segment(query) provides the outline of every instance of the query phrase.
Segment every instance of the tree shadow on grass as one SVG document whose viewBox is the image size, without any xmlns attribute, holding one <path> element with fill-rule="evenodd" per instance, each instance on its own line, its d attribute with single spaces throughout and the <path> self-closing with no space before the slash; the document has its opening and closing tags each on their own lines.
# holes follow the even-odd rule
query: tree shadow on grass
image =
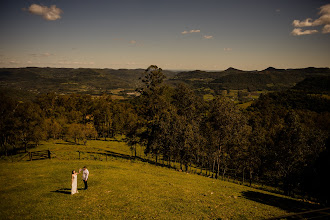
<svg viewBox="0 0 330 220">
<path fill-rule="evenodd" d="M 117 158 L 119 158 L 131 160 L 138 160 L 143 162 L 147 162 L 147 163 L 164 167 L 168 167 L 167 166 L 162 164 L 158 162 L 156 164 L 156 162 L 149 159 L 143 158 L 139 156 L 131 156 L 127 154 L 117 153 L 109 150 L 105 150 L 105 153 L 98 153 L 101 154 Z M 85 152 L 88 153 L 95 153 L 93 152 Z"/>
<path fill-rule="evenodd" d="M 246 191 L 242 192 L 242 197 L 253 201 L 272 206 L 277 207 L 288 212 L 296 212 L 294 213 L 300 212 L 307 211 L 315 209 L 322 207 L 321 206 L 314 204 L 307 203 L 302 201 L 298 201 L 293 199 L 281 197 L 279 196 L 252 191 Z"/>
<path fill-rule="evenodd" d="M 55 143 L 57 145 L 85 145 L 83 144 L 78 143 L 71 141 L 67 141 L 63 142 Z"/>
</svg>

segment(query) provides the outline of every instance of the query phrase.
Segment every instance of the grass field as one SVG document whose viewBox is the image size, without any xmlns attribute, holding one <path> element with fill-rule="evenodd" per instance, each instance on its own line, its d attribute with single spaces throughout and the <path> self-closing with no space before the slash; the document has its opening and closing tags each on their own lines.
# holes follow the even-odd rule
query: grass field
<svg viewBox="0 0 330 220">
<path fill-rule="evenodd" d="M 30 161 L 12 162 L 1 160 L 0 164 L 2 185 L 0 189 L 0 219 L 120 219 L 254 219 L 263 219 L 307 210 L 313 208 L 308 204 L 287 197 L 258 190 L 245 186 L 224 181 L 217 180 L 193 174 L 189 174 L 139 161 L 129 160 L 116 157 L 100 158 L 86 154 L 82 160 L 77 160 L 77 150 L 93 151 L 97 152 L 109 151 L 121 154 L 131 154 L 124 142 L 114 141 L 90 141 L 87 146 L 70 144 L 65 142 L 45 142 L 35 150 L 49 149 L 57 153 L 57 158 L 51 159 Z M 70 195 L 71 181 L 71 171 L 86 165 L 90 172 L 88 191 L 80 190 L 78 194 Z M 84 187 L 79 175 L 78 180 L 78 189 Z"/>
</svg>

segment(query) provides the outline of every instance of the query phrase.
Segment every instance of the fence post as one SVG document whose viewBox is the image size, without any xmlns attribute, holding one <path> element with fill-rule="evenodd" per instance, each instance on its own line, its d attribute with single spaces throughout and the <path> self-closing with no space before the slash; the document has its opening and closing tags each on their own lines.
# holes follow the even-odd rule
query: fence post
<svg viewBox="0 0 330 220">
<path fill-rule="evenodd" d="M 49 149 L 48 150 L 48 158 L 51 159 L 51 153 Z"/>
</svg>

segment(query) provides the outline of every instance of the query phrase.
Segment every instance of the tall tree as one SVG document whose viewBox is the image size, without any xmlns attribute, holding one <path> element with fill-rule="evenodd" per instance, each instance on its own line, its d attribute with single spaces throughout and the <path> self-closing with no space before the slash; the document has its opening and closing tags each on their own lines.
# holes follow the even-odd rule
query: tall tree
<svg viewBox="0 0 330 220">
<path fill-rule="evenodd" d="M 113 122 L 113 112 L 112 110 L 113 106 L 113 102 L 111 98 L 111 96 L 104 95 L 94 100 L 93 105 L 94 103 L 92 114 L 94 119 L 94 123 L 95 127 L 99 134 L 101 136 L 105 139 L 110 136 L 112 128 Z"/>
<path fill-rule="evenodd" d="M 176 132 L 177 139 L 173 139 L 179 141 L 175 144 L 179 149 L 179 156 L 180 162 L 184 164 L 187 171 L 187 166 L 193 162 L 196 163 L 200 160 L 200 156 L 197 154 L 201 152 L 202 144 L 203 139 L 200 133 L 200 124 L 202 116 L 203 102 L 200 97 L 196 96 L 194 92 L 189 88 L 183 84 L 179 84 L 175 89 L 173 93 L 172 99 L 172 103 L 174 106 L 176 111 L 177 117 L 176 123 L 178 124 Z"/>
<path fill-rule="evenodd" d="M 285 193 L 289 195 L 299 182 L 299 178 L 305 166 L 312 161 L 314 161 L 317 156 L 324 148 L 324 144 L 322 136 L 317 135 L 313 135 L 313 132 L 307 130 L 308 128 L 304 127 L 299 121 L 299 117 L 294 111 L 290 111 L 285 118 L 285 125 L 281 131 L 279 132 L 275 141 L 274 157 L 276 157 L 276 161 L 275 166 L 277 172 L 276 173 L 283 181 L 283 188 Z"/>
<path fill-rule="evenodd" d="M 210 152 L 213 157 L 213 172 L 216 168 L 216 177 L 218 177 L 220 172 L 221 167 L 224 175 L 227 170 L 229 165 L 234 158 L 234 152 L 237 152 L 241 145 L 246 137 L 244 134 L 247 128 L 246 121 L 244 117 L 234 103 L 224 97 L 218 97 L 210 103 L 210 107 L 208 115 L 205 119 L 203 127 L 204 127 L 204 134 L 210 148 Z"/>
<path fill-rule="evenodd" d="M 152 65 L 145 70 L 142 80 L 143 85 L 136 90 L 141 94 L 137 99 L 140 106 L 138 108 L 139 114 L 145 121 L 145 127 L 144 132 L 140 134 L 140 139 L 141 143 L 145 144 L 146 148 L 145 153 L 151 153 L 156 156 L 156 162 L 158 159 L 158 157 L 161 151 L 161 146 L 162 144 L 159 140 L 158 136 L 161 135 L 160 129 L 160 125 L 161 115 L 166 112 L 169 107 L 169 101 L 166 92 L 167 88 L 161 85 L 164 79 L 165 79 L 165 75 L 163 74 L 162 69 L 154 65 Z"/>
<path fill-rule="evenodd" d="M 19 119 L 17 124 L 15 125 L 15 129 L 17 132 L 20 140 L 24 147 L 25 151 L 27 151 L 28 144 L 31 142 L 36 143 L 34 144 L 39 144 L 40 140 L 44 139 L 46 136 L 45 131 L 43 125 L 43 121 L 44 119 L 43 114 L 39 106 L 31 102 L 26 102 L 19 105 L 18 104 L 17 110 L 15 113 L 15 117 Z"/>
</svg>

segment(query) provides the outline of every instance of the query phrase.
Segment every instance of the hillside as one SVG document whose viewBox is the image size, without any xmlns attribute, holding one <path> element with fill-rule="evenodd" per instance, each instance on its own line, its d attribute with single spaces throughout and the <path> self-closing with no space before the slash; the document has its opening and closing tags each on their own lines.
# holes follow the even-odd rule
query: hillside
<svg viewBox="0 0 330 220">
<path fill-rule="evenodd" d="M 104 155 L 100 157 L 93 153 L 84 153 L 79 161 L 77 150 L 88 152 L 116 152 L 123 157 L 129 152 L 128 146 L 122 142 L 114 141 L 90 141 L 87 146 L 79 145 L 72 145 L 67 142 L 45 142 L 37 148 L 32 150 L 50 149 L 58 158 L 31 161 L 11 162 L 0 161 L 1 172 L 0 177 L 5 184 L 0 188 L 0 213 L 3 219 L 48 219 L 52 218 L 67 219 L 76 219 L 80 218 L 89 219 L 177 219 L 264 219 L 309 210 L 318 207 L 310 204 L 276 194 L 229 182 L 209 178 L 194 174 L 190 174 L 149 164 L 144 162 L 123 159 L 119 157 L 108 157 L 106 162 Z M 86 165 L 90 172 L 88 191 L 80 190 L 83 184 L 78 180 L 79 195 L 70 195 L 71 179 L 70 171 Z"/>
<path fill-rule="evenodd" d="M 261 71 L 245 71 L 237 69 L 231 67 L 226 70 L 209 72 L 200 70 L 180 72 L 162 70 L 166 77 L 164 84 L 175 87 L 180 84 L 185 84 L 187 85 L 206 100 L 211 100 L 216 95 L 222 94 L 226 96 L 237 103 L 243 104 L 243 108 L 251 104 L 252 101 L 258 98 L 261 93 L 266 93 L 270 91 L 283 91 L 294 87 L 297 90 L 304 90 L 313 93 L 320 93 L 327 94 L 330 72 L 329 68 L 313 68 L 313 67 L 301 69 L 277 69 L 270 67 Z M 140 78 L 145 73 L 143 69 L 94 69 L 50 68 L 5 68 L 0 70 L 0 92 L 8 93 L 12 93 L 12 96 L 20 96 L 21 100 L 28 99 L 38 94 L 43 94 L 53 92 L 60 94 L 68 94 L 75 93 L 95 95 L 107 94 L 111 94 L 113 99 L 125 99 L 136 95 L 135 89 L 142 85 Z"/>
<path fill-rule="evenodd" d="M 321 76 L 309 77 L 298 83 L 297 84 L 293 89 L 297 90 L 301 90 L 309 93 L 320 94 L 330 94 L 330 76 L 328 75 L 326 76 Z"/>
<path fill-rule="evenodd" d="M 210 88 L 216 91 L 227 90 L 225 89 L 236 90 L 242 90 L 247 89 L 251 91 L 261 90 L 278 91 L 292 88 L 297 83 L 308 77 L 314 76 L 330 76 L 330 68 L 316 68 L 292 69 L 277 69 L 270 67 L 261 71 L 244 71 L 232 68 L 230 68 L 224 71 L 216 72 L 194 71 L 178 73 L 176 77 L 170 80 L 171 82 L 180 81 L 190 85 L 195 88 Z"/>
<path fill-rule="evenodd" d="M 132 91 L 140 85 L 140 78 L 145 70 L 141 69 L 85 69 L 81 68 L 77 69 L 67 68 L 2 68 L 0 71 L 0 87 L 15 89 L 32 92 L 36 94 L 52 92 L 61 93 L 84 93 L 91 94 L 112 93 L 112 90 L 120 89 Z M 166 83 L 172 85 L 183 83 L 187 84 L 196 89 L 207 88 L 211 89 L 217 93 L 221 93 L 222 90 L 244 90 L 255 91 L 259 90 L 278 91 L 291 88 L 308 77 L 329 76 L 330 72 L 329 68 L 317 68 L 293 69 L 277 69 L 270 67 L 261 71 L 246 71 L 230 68 L 224 71 L 212 72 L 203 71 L 199 70 L 182 72 L 177 73 L 172 71 L 163 71 L 166 76 Z"/>
<path fill-rule="evenodd" d="M 77 69 L 67 68 L 5 68 L 0 70 L 0 86 L 10 88 L 33 92 L 37 94 L 42 93 L 54 92 L 61 93 L 86 93 L 90 94 L 111 93 L 111 90 L 118 89 L 135 89 L 140 82 L 139 78 L 143 75 L 144 70 L 140 69 L 120 69 L 116 70 L 112 69 L 85 69 L 81 68 Z M 173 73 L 169 71 L 164 72 L 168 77 L 172 77 Z"/>
</svg>

